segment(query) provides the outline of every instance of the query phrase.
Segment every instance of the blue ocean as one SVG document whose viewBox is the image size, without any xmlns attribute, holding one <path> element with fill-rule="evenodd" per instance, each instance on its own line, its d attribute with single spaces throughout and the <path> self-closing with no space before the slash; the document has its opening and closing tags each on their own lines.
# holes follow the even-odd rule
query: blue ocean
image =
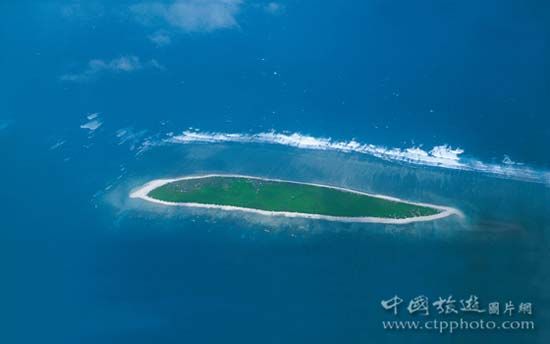
<svg viewBox="0 0 550 344">
<path fill-rule="evenodd" d="M 548 343 L 550 339 L 550 23 L 550 3 L 536 0 L 438 1 L 255 1 L 251 0 L 81 1 L 43 1 L 1 2 L 0 165 L 0 256 L 3 278 L 0 287 L 0 343 L 474 343 Z M 131 192 L 150 180 L 210 173 L 239 174 L 321 184 L 458 208 L 464 215 L 410 224 L 346 223 L 218 210 L 163 206 L 128 197 Z"/>
</svg>

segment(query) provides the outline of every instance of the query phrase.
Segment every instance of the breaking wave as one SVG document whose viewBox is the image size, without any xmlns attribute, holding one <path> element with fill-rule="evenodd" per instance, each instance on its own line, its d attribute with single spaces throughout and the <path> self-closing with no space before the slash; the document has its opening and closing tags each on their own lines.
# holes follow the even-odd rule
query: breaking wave
<svg viewBox="0 0 550 344">
<path fill-rule="evenodd" d="M 179 135 L 174 135 L 167 139 L 167 142 L 180 144 L 199 143 L 242 143 L 275 144 L 304 149 L 333 151 L 364 154 L 376 157 L 384 160 L 402 162 L 417 165 L 430 166 L 450 169 L 480 172 L 500 177 L 518 180 L 541 183 L 550 186 L 550 171 L 543 171 L 531 168 L 521 164 L 511 163 L 507 160 L 500 164 L 488 163 L 472 158 L 461 157 L 465 150 L 444 145 L 436 146 L 429 150 L 425 150 L 419 147 L 402 148 L 392 148 L 362 143 L 355 140 L 345 141 L 339 141 L 328 138 L 322 138 L 296 133 L 263 132 L 254 134 L 206 132 L 188 130 Z"/>
</svg>

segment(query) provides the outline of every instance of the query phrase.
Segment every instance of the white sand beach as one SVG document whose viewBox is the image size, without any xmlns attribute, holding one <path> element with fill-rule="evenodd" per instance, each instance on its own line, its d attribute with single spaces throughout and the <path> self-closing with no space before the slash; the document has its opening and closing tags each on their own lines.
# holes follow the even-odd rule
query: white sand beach
<svg viewBox="0 0 550 344">
<path fill-rule="evenodd" d="M 168 206 L 179 206 L 212 209 L 218 209 L 226 211 L 237 211 L 260 214 L 267 216 L 280 216 L 292 218 L 300 218 L 317 219 L 342 222 L 375 223 L 394 224 L 404 224 L 437 220 L 453 215 L 460 217 L 464 216 L 459 210 L 455 208 L 425 203 L 412 202 L 389 196 L 373 194 L 332 186 L 312 183 L 299 182 L 250 176 L 229 174 L 207 174 L 209 175 L 186 176 L 170 179 L 159 179 L 153 180 L 145 184 L 131 192 L 130 197 Z M 230 177 L 254 179 L 260 180 L 301 184 L 335 189 L 393 201 L 401 202 L 413 205 L 430 207 L 442 211 L 433 215 L 394 219 L 395 218 L 367 217 L 345 217 L 293 212 L 273 211 L 224 205 L 195 203 L 177 202 L 169 202 L 156 199 L 148 196 L 151 191 L 166 184 L 182 180 L 207 178 L 210 177 Z"/>
</svg>

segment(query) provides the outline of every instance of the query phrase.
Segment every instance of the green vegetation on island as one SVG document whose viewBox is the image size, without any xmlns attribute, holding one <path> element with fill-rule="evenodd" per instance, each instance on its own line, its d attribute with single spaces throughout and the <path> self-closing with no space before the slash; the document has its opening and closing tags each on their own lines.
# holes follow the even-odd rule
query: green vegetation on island
<svg viewBox="0 0 550 344">
<path fill-rule="evenodd" d="M 150 191 L 147 196 L 157 200 L 175 203 L 196 203 L 209 205 L 230 206 L 277 212 L 289 212 L 341 217 L 370 217 L 399 219 L 433 215 L 441 213 L 439 209 L 357 193 L 349 191 L 316 185 L 233 176 L 207 176 L 203 177 L 183 179 L 165 184 Z"/>
</svg>

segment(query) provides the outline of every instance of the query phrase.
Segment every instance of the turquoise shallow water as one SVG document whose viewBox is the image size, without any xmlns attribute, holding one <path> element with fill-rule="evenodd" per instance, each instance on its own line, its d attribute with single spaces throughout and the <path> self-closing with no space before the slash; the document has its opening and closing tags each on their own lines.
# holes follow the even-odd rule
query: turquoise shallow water
<svg viewBox="0 0 550 344">
<path fill-rule="evenodd" d="M 210 0 L 206 1 L 166 0 L 148 9 L 153 18 L 145 18 L 137 0 L 112 3 L 101 1 L 24 1 L 0 2 L 1 78 L 0 89 L 0 343 L 360 343 L 549 343 L 550 247 L 549 129 L 550 95 L 549 2 L 502 0 L 444 2 L 437 0 L 407 1 L 319 1 L 315 2 Z M 465 218 L 398 226 L 281 219 L 235 213 L 164 208 L 128 199 L 129 191 L 151 179 L 201 173 L 235 173 L 326 184 L 456 207 L 465 213 Z M 493 301 L 534 304 L 535 331 L 467 331 L 441 335 L 427 331 L 383 331 L 381 321 L 397 318 L 382 308 L 381 301 L 398 294 L 404 301 L 422 294 L 433 300 L 452 294 L 457 301 L 477 294 L 482 307 Z M 331 149 L 330 143 L 360 143 L 364 150 L 430 160 L 430 164 L 378 159 L 357 149 Z M 175 144 L 165 142 L 184 133 L 234 133 L 232 143 L 211 139 Z M 256 133 L 282 133 L 287 145 L 258 142 Z M 301 144 L 315 142 L 316 150 L 309 150 L 289 139 L 297 132 Z M 192 3 L 192 11 L 178 11 L 177 4 Z M 403 302 L 398 319 L 409 319 Z M 505 172 L 512 168 L 522 173 L 511 176 Z"/>
<path fill-rule="evenodd" d="M 58 342 L 193 342 L 331 342 L 343 340 L 350 342 L 453 342 L 542 342 L 546 339 L 548 262 L 548 189 L 541 185 L 491 178 L 467 172 L 403 166 L 354 155 L 259 145 L 170 145 L 156 148 L 125 164 L 125 176 L 117 181 L 118 166 L 97 166 L 91 155 L 64 169 L 53 168 L 67 163 L 42 160 L 42 169 L 33 169 L 23 156 L 7 155 L 19 178 L 4 190 L 13 202 L 5 202 L 7 237 L 3 253 L 10 262 L 4 295 L 13 295 L 5 301 L 11 313 L 8 334 L 24 342 L 42 338 Z M 329 184 L 454 206 L 465 212 L 465 219 L 448 218 L 440 221 L 407 225 L 347 224 L 299 219 L 292 220 L 207 210 L 169 209 L 127 198 L 130 190 L 149 179 L 205 172 L 240 173 Z M 537 331 L 494 332 L 468 331 L 444 335 L 427 332 L 387 332 L 380 323 L 394 317 L 380 306 L 380 301 L 396 294 L 405 299 L 423 294 L 434 300 L 452 294 L 458 299 L 478 295 L 482 305 L 494 300 L 532 301 L 536 313 L 530 318 L 538 324 Z M 39 185 L 41 191 L 32 198 L 25 196 Z M 36 327 L 36 333 L 24 330 L 30 324 Z M 21 178 L 23 170 L 30 179 Z"/>
</svg>

